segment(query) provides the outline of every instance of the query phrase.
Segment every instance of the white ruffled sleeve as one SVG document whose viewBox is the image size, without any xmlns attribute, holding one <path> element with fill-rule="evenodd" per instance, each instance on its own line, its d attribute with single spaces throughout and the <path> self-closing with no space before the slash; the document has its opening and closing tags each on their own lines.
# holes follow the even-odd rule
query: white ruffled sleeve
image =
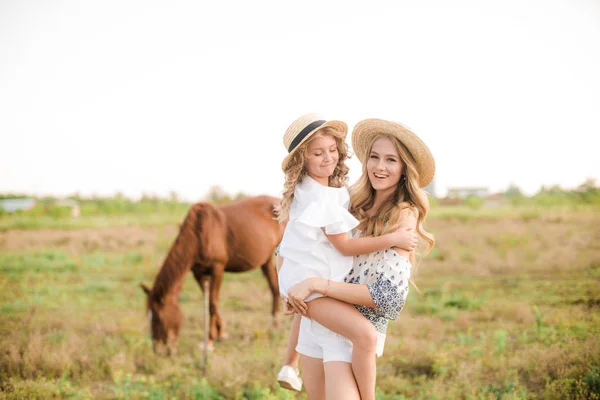
<svg viewBox="0 0 600 400">
<path fill-rule="evenodd" d="M 315 201 L 308 204 L 297 219 L 296 222 L 312 229 L 308 229 L 307 233 L 312 232 L 311 237 L 316 240 L 317 234 L 315 229 L 319 229 L 324 228 L 326 234 L 337 234 L 349 232 L 359 224 L 359 221 L 349 213 L 347 209 L 340 205 L 327 202 L 317 202 Z"/>
</svg>

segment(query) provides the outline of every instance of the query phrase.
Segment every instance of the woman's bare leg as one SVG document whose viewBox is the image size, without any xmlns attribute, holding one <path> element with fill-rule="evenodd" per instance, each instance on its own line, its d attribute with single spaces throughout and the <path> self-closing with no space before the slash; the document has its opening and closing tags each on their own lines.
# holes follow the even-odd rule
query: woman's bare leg
<svg viewBox="0 0 600 400">
<path fill-rule="evenodd" d="M 326 400 L 360 400 L 360 396 L 357 384 L 353 373 L 351 364 L 346 362 L 338 361 L 333 361 L 324 363 L 325 384 Z"/>
<path fill-rule="evenodd" d="M 288 365 L 294 369 L 298 368 L 299 357 L 299 353 L 295 349 L 298 343 L 299 329 L 300 328 L 301 316 L 298 314 L 294 314 L 293 320 L 291 326 L 289 334 L 288 343 L 285 356 L 284 365 Z"/>
<path fill-rule="evenodd" d="M 375 400 L 377 332 L 374 327 L 353 305 L 326 297 L 321 297 L 308 302 L 308 316 L 327 328 L 342 335 L 347 338 L 353 343 L 352 368 L 362 400 Z"/>
<path fill-rule="evenodd" d="M 300 364 L 302 368 L 305 388 L 309 400 L 326 400 L 325 391 L 325 379 L 323 359 L 319 358 L 314 358 L 303 355 L 300 355 Z"/>
</svg>

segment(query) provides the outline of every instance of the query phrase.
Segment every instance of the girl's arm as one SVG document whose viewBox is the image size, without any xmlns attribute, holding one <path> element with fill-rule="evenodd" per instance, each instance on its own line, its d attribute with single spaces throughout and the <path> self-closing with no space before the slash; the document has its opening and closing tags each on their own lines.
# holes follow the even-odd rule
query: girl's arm
<svg viewBox="0 0 600 400">
<path fill-rule="evenodd" d="M 386 249 L 391 247 L 408 248 L 413 248 L 416 244 L 417 240 L 415 236 L 413 228 L 400 228 L 394 232 L 375 237 L 359 238 L 350 238 L 347 233 L 335 234 L 326 234 L 328 238 L 335 248 L 342 254 L 346 256 L 365 254 Z"/>
</svg>

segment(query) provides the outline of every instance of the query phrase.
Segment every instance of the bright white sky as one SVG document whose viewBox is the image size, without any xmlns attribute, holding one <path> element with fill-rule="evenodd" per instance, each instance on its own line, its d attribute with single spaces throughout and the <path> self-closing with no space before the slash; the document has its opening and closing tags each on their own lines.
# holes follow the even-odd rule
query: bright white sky
<svg viewBox="0 0 600 400">
<path fill-rule="evenodd" d="M 500 191 L 513 181 L 531 195 L 543 184 L 575 187 L 589 177 L 600 178 L 600 2 L 596 0 L 410 1 L 188 1 L 0 1 L 0 191 L 63 195 L 72 193 L 109 195 L 119 191 L 134 198 L 144 193 L 167 195 L 171 190 L 192 201 L 203 198 L 210 186 L 218 184 L 230 193 L 279 195 L 284 178 L 279 166 L 286 153 L 282 143 L 283 132 L 297 116 L 316 111 L 331 119 L 343 119 L 351 127 L 361 119 L 375 117 L 399 121 L 412 128 L 429 145 L 437 161 L 436 193 L 443 196 L 451 186 L 484 186 Z M 361 172 L 357 160 L 350 161 L 352 183 Z"/>
</svg>

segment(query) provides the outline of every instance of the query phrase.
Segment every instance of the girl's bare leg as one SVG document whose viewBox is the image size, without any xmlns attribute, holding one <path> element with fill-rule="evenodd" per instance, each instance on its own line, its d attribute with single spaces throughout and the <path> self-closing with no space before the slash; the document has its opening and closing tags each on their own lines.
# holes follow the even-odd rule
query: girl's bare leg
<svg viewBox="0 0 600 400">
<path fill-rule="evenodd" d="M 323 364 L 325 376 L 325 384 L 326 400 L 360 400 L 360 396 L 356 381 L 353 373 L 351 364 L 339 361 L 331 361 Z"/>
<path fill-rule="evenodd" d="M 323 359 L 319 358 L 314 358 L 303 355 L 300 355 L 300 362 L 303 372 L 304 384 L 306 391 L 309 400 L 326 400 L 325 391 L 325 379 Z"/>
<path fill-rule="evenodd" d="M 352 305 L 327 297 L 321 297 L 308 302 L 308 316 L 327 328 L 344 336 L 353 343 L 352 368 L 362 400 L 375 400 L 377 333 L 373 325 Z"/>
<path fill-rule="evenodd" d="M 285 356 L 284 365 L 288 365 L 294 369 L 298 368 L 299 357 L 299 353 L 295 351 L 298 341 L 300 324 L 301 320 L 301 316 L 296 313 L 294 315 L 289 334 L 288 343 Z"/>
</svg>

